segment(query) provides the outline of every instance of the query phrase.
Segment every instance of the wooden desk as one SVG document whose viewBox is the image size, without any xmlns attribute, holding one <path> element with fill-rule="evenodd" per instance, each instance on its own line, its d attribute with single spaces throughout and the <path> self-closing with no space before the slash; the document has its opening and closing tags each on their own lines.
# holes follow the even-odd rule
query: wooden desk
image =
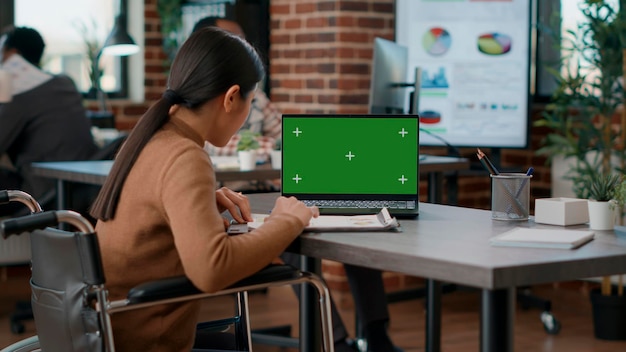
<svg viewBox="0 0 626 352">
<path fill-rule="evenodd" d="M 50 178 L 57 180 L 57 203 L 58 209 L 66 209 L 65 195 L 67 194 L 68 183 L 76 182 L 97 185 L 103 185 L 114 161 L 79 161 L 57 162 L 38 162 L 32 164 L 32 170 L 35 175 Z M 435 156 L 426 156 L 419 162 L 420 172 L 428 174 L 428 186 L 429 194 L 427 199 L 431 202 L 441 202 L 441 194 L 443 173 L 447 171 L 469 169 L 469 160 L 462 158 Z M 280 179 L 280 169 L 271 169 L 271 164 L 260 165 L 254 170 L 250 171 L 228 170 L 216 170 L 216 178 L 218 182 Z"/>
<path fill-rule="evenodd" d="M 420 215 L 416 220 L 399 220 L 404 231 L 396 233 L 347 232 L 304 234 L 289 249 L 315 260 L 325 259 L 428 278 L 430 283 L 427 314 L 426 351 L 440 351 L 440 282 L 449 282 L 482 289 L 480 351 L 499 352 L 513 351 L 513 337 L 515 294 L 515 287 L 609 275 L 626 273 L 626 238 L 616 236 L 613 231 L 597 231 L 594 240 L 575 250 L 499 247 L 489 246 L 488 239 L 515 227 L 531 227 L 554 228 L 553 226 L 536 224 L 532 221 L 513 222 L 492 220 L 490 211 L 424 203 L 419 205 Z M 253 212 L 267 213 L 273 205 L 277 194 L 255 194 L 250 197 Z M 308 265 L 319 267 L 319 263 L 307 261 Z M 589 228 L 585 225 L 570 228 Z M 299 336 L 306 336 L 305 331 Z"/>
</svg>

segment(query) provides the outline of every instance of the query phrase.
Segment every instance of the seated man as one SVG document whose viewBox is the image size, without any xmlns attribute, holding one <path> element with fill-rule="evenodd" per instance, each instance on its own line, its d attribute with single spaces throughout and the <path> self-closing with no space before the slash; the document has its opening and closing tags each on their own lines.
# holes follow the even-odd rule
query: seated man
<svg viewBox="0 0 626 352">
<path fill-rule="evenodd" d="M 56 76 L 43 71 L 39 67 L 45 44 L 40 34 L 34 28 L 18 27 L 7 30 L 0 38 L 0 69 L 5 71 L 4 78 L 9 77 L 9 82 L 4 82 L 5 86 L 11 86 L 10 101 L 0 103 L 0 155 L 5 154 L 12 168 L 0 166 L 0 189 L 18 189 L 29 193 L 37 199 L 54 189 L 54 180 L 34 176 L 29 169 L 32 162 L 52 161 L 87 160 L 96 152 L 97 148 L 93 141 L 82 98 L 71 79 L 65 76 Z"/>
<path fill-rule="evenodd" d="M 367 340 L 369 352 L 383 352 L 402 351 L 393 345 L 387 333 L 387 327 L 389 320 L 389 315 L 382 274 L 379 270 L 349 265 L 344 265 L 355 303 L 357 318 L 363 329 L 363 337 Z M 262 91 L 257 89 L 248 118 L 242 128 L 251 130 L 264 136 L 276 139 L 281 137 L 281 114 Z M 335 340 L 335 352 L 348 352 L 357 350 L 354 342 L 348 339 L 348 333 L 331 298 L 334 336 Z M 209 26 L 216 26 L 244 38 L 244 32 L 236 22 L 216 17 L 207 17 L 199 21 L 194 27 L 194 31 Z M 225 148 L 210 148 L 211 155 L 235 155 L 237 136 L 236 134 Z M 284 252 L 280 257 L 285 263 L 300 268 L 300 256 L 289 252 Z M 295 291 L 299 293 L 300 286 L 294 286 Z"/>
</svg>

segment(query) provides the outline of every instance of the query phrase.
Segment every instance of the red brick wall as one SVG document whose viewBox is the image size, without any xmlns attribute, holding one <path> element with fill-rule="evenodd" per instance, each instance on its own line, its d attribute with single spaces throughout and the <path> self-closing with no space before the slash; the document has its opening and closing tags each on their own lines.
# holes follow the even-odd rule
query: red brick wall
<svg viewBox="0 0 626 352">
<path fill-rule="evenodd" d="M 372 57 L 371 45 L 374 37 L 379 36 L 393 40 L 394 28 L 393 1 L 304 1 L 272 0 L 270 9 L 271 27 L 270 52 L 271 96 L 284 112 L 295 113 L 315 112 L 338 113 L 367 112 L 369 89 L 370 64 Z"/>
<path fill-rule="evenodd" d="M 372 41 L 377 36 L 394 40 L 394 0 L 272 0 L 270 11 L 271 25 L 270 56 L 271 98 L 283 112 L 296 113 L 316 112 L 331 113 L 362 113 L 367 111 Z M 163 62 L 165 56 L 161 48 L 160 22 L 156 8 L 156 0 L 145 0 L 145 40 L 143 53 L 145 58 L 145 102 L 138 104 L 125 101 L 113 101 L 118 127 L 122 129 L 130 129 L 151 103 L 161 95 L 165 88 L 166 78 Z M 531 132 L 531 148 L 523 150 L 502 150 L 502 167 L 522 171 L 531 165 L 536 168 L 531 184 L 532 197 L 548 197 L 550 188 L 550 170 L 545 165 L 545 158 L 536 156 L 535 152 L 545 131 L 533 128 Z M 459 206 L 490 209 L 490 180 L 487 174 L 479 169 L 474 172 L 462 173 L 458 179 L 458 202 Z M 325 261 L 324 271 L 330 286 L 341 292 L 347 292 L 347 283 L 341 265 Z M 416 285 L 416 279 L 386 272 L 385 277 L 388 289 L 392 290 Z M 422 153 L 443 154 L 447 152 L 442 148 L 424 148 Z M 463 149 L 462 154 L 475 162 L 475 149 Z M 423 180 L 420 189 L 425 201 L 426 184 Z M 336 297 L 341 301 L 350 301 L 347 294 Z M 541 110 L 539 106 L 533 108 L 533 117 L 537 116 Z"/>
</svg>

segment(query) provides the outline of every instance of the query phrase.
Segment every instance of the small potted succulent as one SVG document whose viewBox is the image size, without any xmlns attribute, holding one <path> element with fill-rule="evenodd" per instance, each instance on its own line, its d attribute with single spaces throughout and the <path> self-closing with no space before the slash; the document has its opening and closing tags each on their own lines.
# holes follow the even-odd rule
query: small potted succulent
<svg viewBox="0 0 626 352">
<path fill-rule="evenodd" d="M 257 141 L 258 134 L 253 132 L 249 130 L 241 130 L 239 133 L 239 140 L 237 146 L 238 156 L 241 170 L 246 171 L 253 170 L 256 166 L 256 159 L 257 151 L 260 146 L 258 140 Z"/>
<path fill-rule="evenodd" d="M 614 174 L 601 174 L 596 177 L 585 179 L 584 186 L 588 194 L 589 218 L 589 225 L 591 229 L 598 230 L 611 230 L 614 228 L 616 217 L 618 203 L 616 199 L 618 187 L 622 181 L 620 175 Z"/>
</svg>

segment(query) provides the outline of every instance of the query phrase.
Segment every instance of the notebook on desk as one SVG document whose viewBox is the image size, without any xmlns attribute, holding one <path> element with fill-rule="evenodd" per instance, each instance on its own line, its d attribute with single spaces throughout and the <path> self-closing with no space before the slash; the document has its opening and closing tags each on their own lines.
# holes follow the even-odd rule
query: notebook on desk
<svg viewBox="0 0 626 352">
<path fill-rule="evenodd" d="M 336 214 L 349 215 L 378 213 L 382 207 L 388 208 L 391 214 L 400 217 L 413 217 L 418 215 L 419 193 L 419 124 L 418 115 L 397 115 L 283 114 L 282 122 L 282 195 L 294 196 L 308 204 L 319 206 L 321 214 Z"/>
</svg>

